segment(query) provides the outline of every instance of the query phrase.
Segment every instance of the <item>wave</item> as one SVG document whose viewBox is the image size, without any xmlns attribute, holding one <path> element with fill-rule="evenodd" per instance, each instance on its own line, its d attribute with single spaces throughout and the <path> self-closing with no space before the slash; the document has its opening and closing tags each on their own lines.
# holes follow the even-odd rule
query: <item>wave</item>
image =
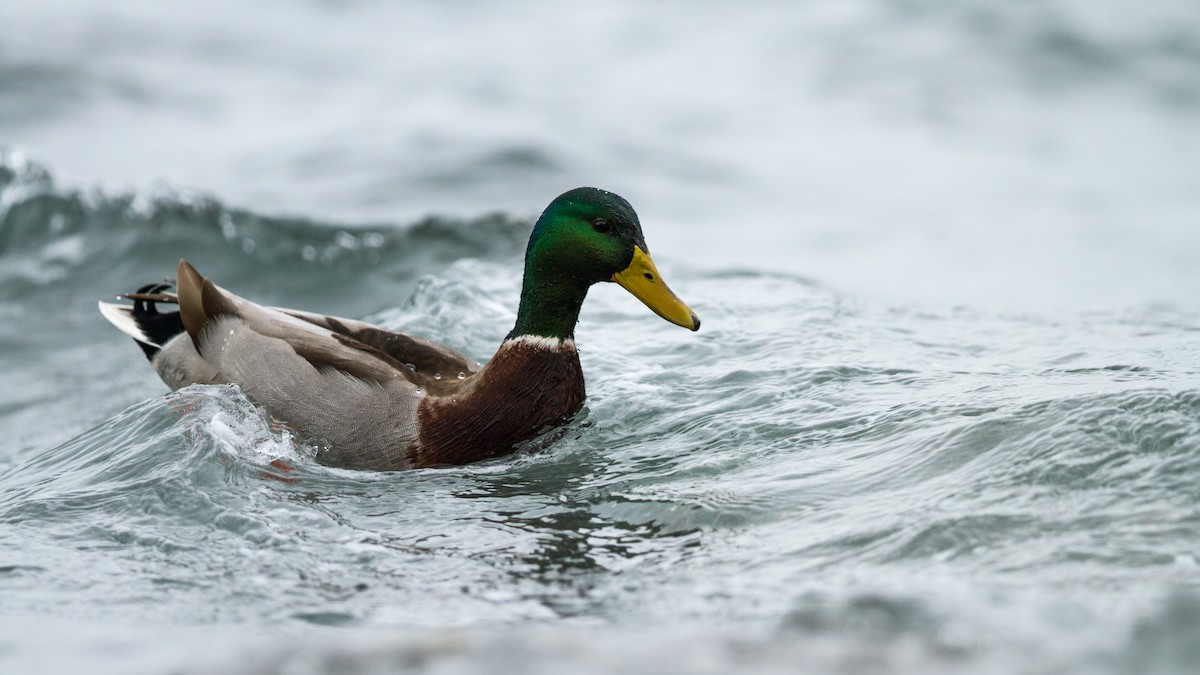
<svg viewBox="0 0 1200 675">
<path fill-rule="evenodd" d="M 1187 650 L 1171 651 L 1193 634 L 1191 600 L 1165 605 L 1161 597 L 1194 583 L 1197 490 L 1190 479 L 1200 468 L 1200 391 L 1196 387 L 1195 316 L 1160 311 L 1072 316 L 1007 316 L 975 310 L 872 306 L 797 276 L 741 271 L 705 274 L 684 268 L 678 277 L 706 321 L 697 335 L 661 323 L 626 295 L 597 290 L 585 307 L 578 335 L 590 396 L 586 413 L 550 446 L 471 466 L 384 474 L 329 470 L 234 387 L 195 387 L 164 395 L 133 345 L 113 332 L 98 340 L 94 300 L 171 271 L 180 255 L 267 302 L 338 311 L 412 329 L 485 359 L 511 322 L 528 222 L 498 216 L 468 221 L 433 218 L 408 226 L 354 225 L 255 214 L 189 193 L 87 194 L 59 187 L 51 173 L 8 152 L 0 163 L 0 309 L 9 320 L 0 325 L 0 425 L 9 441 L 0 466 L 0 550 L 13 551 L 0 568 L 8 616 L 45 616 L 50 606 L 93 625 L 118 619 L 169 626 L 347 626 L 358 639 L 381 627 L 480 625 L 485 646 L 501 625 L 550 626 L 550 641 L 570 634 L 572 621 L 603 625 L 614 642 L 666 653 L 636 627 L 668 624 L 694 635 L 757 629 L 769 664 L 844 665 L 865 651 L 882 669 L 1007 671 L 1016 653 L 1053 672 L 1164 658 L 1168 664 L 1195 664 Z M 298 653 L 301 660 L 343 654 L 332 642 Z M 735 654 L 743 643 L 712 641 Z"/>
<path fill-rule="evenodd" d="M 360 296 L 372 289 L 354 287 L 364 268 L 408 289 L 418 278 L 463 257 L 508 261 L 519 257 L 533 224 L 497 213 L 468 221 L 431 216 L 405 227 L 392 224 L 341 224 L 294 217 L 263 215 L 228 206 L 207 195 L 161 187 L 154 190 L 115 195 L 60 188 L 51 172 L 16 152 L 0 150 L 0 301 L 67 285 L 98 290 L 112 284 L 109 296 L 153 280 L 153 275 L 170 276 L 179 257 L 186 257 L 227 284 L 253 280 L 266 265 L 274 281 L 268 289 L 278 302 L 280 297 L 324 298 L 321 289 L 336 284 L 339 296 Z M 365 311 L 361 304 L 350 306 L 349 311 Z"/>
</svg>

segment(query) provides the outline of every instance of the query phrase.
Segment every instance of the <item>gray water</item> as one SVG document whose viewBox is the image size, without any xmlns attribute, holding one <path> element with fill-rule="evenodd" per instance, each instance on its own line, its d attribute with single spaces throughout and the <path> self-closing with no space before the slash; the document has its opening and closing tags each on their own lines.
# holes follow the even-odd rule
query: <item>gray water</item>
<svg viewBox="0 0 1200 675">
<path fill-rule="evenodd" d="M 1200 665 L 1200 13 L 1191 2 L 1100 2 L 608 3 L 601 7 L 540 4 L 329 2 L 91 3 L 55 1 L 0 6 L 0 352 L 0 669 L 6 672 L 217 673 L 397 672 L 1194 672 Z M 617 191 L 634 203 L 663 274 L 705 321 L 696 335 L 664 323 L 618 288 L 595 288 L 577 330 L 590 399 L 562 438 L 507 458 L 456 468 L 379 475 L 325 468 L 232 386 L 165 391 L 134 346 L 97 315 L 94 302 L 168 275 L 183 255 L 228 288 L 263 302 L 356 317 L 443 341 L 483 361 L 513 324 L 522 250 L 536 212 L 561 190 L 588 183 Z"/>
</svg>

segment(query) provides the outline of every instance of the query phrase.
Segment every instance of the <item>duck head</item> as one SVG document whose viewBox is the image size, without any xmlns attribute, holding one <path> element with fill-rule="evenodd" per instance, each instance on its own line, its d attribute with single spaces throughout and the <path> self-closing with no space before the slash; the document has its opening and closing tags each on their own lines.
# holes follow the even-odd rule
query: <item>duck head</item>
<svg viewBox="0 0 1200 675">
<path fill-rule="evenodd" d="M 510 336 L 529 335 L 564 338 L 572 337 L 579 309 L 589 287 L 598 282 L 616 282 L 665 320 L 694 331 L 700 327 L 700 319 L 665 283 L 650 256 L 636 213 L 625 199 L 613 193 L 595 188 L 584 187 L 571 190 L 554 199 L 539 217 L 527 246 L 521 303 L 517 324 Z"/>
</svg>

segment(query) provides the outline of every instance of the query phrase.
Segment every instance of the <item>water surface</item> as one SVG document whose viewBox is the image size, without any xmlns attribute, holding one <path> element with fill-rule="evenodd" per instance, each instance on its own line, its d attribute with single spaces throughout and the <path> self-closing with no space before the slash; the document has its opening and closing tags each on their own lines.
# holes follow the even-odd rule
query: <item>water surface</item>
<svg viewBox="0 0 1200 675">
<path fill-rule="evenodd" d="M 1071 3 L 845 3 L 836 8 L 618 3 L 585 10 L 518 5 L 341 3 L 176 5 L 8 3 L 0 19 L 0 237 L 0 664 L 14 672 L 734 672 L 1190 672 L 1199 667 L 1200 285 L 1197 14 L 1190 4 L 1160 0 L 1133 11 L 1112 2 L 1077 10 Z M 578 183 L 610 187 L 635 203 L 663 274 L 705 321 L 696 335 L 665 323 L 615 286 L 592 290 L 577 333 L 590 399 L 562 439 L 469 467 L 376 474 L 326 469 L 233 387 L 195 387 L 168 394 L 134 346 L 99 317 L 94 302 L 170 274 L 182 255 L 231 290 L 266 303 L 341 314 L 440 340 L 483 361 L 515 320 L 521 254 L 538 208 Z"/>
</svg>

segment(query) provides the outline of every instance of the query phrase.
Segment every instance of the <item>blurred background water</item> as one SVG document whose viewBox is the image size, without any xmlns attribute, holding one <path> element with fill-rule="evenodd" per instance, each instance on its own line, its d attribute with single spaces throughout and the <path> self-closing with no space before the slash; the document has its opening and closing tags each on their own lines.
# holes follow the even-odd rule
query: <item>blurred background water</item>
<svg viewBox="0 0 1200 675">
<path fill-rule="evenodd" d="M 0 7 L 0 446 L 0 661 L 14 672 L 731 672 L 1194 672 L 1200 665 L 1200 601 L 1196 600 L 1200 434 L 1200 9 L 1187 0 L 1107 1 L 612 2 L 590 7 L 540 2 L 105 2 L 9 0 Z M 311 462 L 309 449 L 277 431 L 235 388 L 195 388 L 167 396 L 132 344 L 102 322 L 93 303 L 169 274 L 183 255 L 231 289 L 261 301 L 363 318 L 437 339 L 485 360 L 513 322 L 521 254 L 533 217 L 555 195 L 578 184 L 611 188 L 635 204 L 662 271 L 705 321 L 696 336 L 664 324 L 616 289 L 593 290 L 578 332 L 590 395 L 586 414 L 553 446 L 473 467 L 383 475 L 330 471 Z M 272 458 L 296 463 L 296 475 L 279 476 Z"/>
</svg>

